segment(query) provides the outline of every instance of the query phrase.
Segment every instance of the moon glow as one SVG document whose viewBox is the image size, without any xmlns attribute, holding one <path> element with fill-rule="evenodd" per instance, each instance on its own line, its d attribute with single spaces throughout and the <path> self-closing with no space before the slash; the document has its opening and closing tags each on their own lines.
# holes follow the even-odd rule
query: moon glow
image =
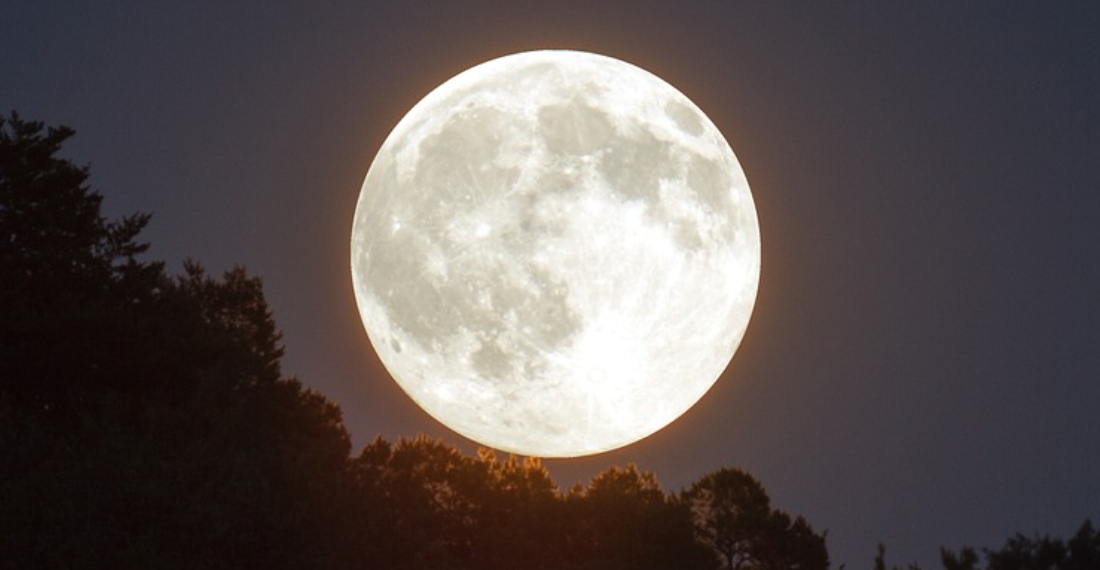
<svg viewBox="0 0 1100 570">
<path fill-rule="evenodd" d="M 744 335 L 756 297 L 760 267 L 760 237 L 755 208 L 745 175 L 729 144 L 703 112 L 675 88 L 645 70 L 609 57 L 574 51 L 535 51 L 505 56 L 468 69 L 436 88 L 408 112 L 383 143 L 363 183 L 353 222 L 351 267 L 356 301 L 371 343 L 388 371 L 407 394 L 433 417 L 465 437 L 504 451 L 542 457 L 566 457 L 598 453 L 633 443 L 668 425 L 698 401 L 723 372 Z"/>
</svg>

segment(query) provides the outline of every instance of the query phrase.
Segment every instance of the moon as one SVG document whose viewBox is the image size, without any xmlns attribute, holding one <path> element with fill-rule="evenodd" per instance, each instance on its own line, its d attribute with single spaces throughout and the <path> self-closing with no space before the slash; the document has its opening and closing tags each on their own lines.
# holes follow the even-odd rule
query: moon
<svg viewBox="0 0 1100 570">
<path fill-rule="evenodd" d="M 760 235 L 755 207 L 745 174 L 725 138 L 703 112 L 677 89 L 647 71 L 613 58 L 584 52 L 551 50 L 512 54 L 475 66 L 446 81 L 416 104 L 389 134 L 369 168 L 358 199 L 351 236 L 351 266 L 355 297 L 370 343 L 399 386 L 430 415 L 468 439 L 508 452 L 538 457 L 572 457 L 608 451 L 638 441 L 677 419 L 703 396 L 727 367 L 744 334 L 755 302 L 760 272 Z"/>
</svg>

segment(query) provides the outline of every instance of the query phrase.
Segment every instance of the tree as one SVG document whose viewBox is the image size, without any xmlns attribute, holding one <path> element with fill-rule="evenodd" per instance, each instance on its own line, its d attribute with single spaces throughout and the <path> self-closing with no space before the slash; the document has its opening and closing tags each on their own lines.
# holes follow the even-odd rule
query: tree
<svg viewBox="0 0 1100 570">
<path fill-rule="evenodd" d="M 723 567 L 729 570 L 741 570 L 753 567 L 757 562 L 757 539 L 766 529 L 771 511 L 770 500 L 759 481 L 741 469 L 724 468 L 706 475 L 692 485 L 685 495 L 684 500 L 690 507 L 695 525 L 695 535 L 698 540 L 712 549 L 719 558 Z"/>
<path fill-rule="evenodd" d="M 765 570 L 825 570 L 830 564 L 824 536 L 816 534 L 810 524 L 801 515 L 793 519 L 786 513 L 778 510 L 772 510 L 766 528 L 757 541 L 755 557 L 759 560 L 758 568 Z"/>
<path fill-rule="evenodd" d="M 824 537 L 815 533 L 810 525 L 800 517 L 793 520 L 784 512 L 772 509 L 768 495 L 758 480 L 742 469 L 724 468 L 704 476 L 683 493 L 682 500 L 691 509 L 696 539 L 711 549 L 723 568 L 730 570 L 775 569 L 825 570 L 828 566 L 828 558 Z"/>
<path fill-rule="evenodd" d="M 102 197 L 87 186 L 88 170 L 56 156 L 73 131 L 25 121 L 14 113 L 0 120 L 0 456 L 0 548 L 7 564 L 19 567 L 80 567 L 91 561 L 104 567 L 342 567 L 348 541 L 341 532 L 350 516 L 342 498 L 351 487 L 347 472 L 349 441 L 336 406 L 280 373 L 281 338 L 264 298 L 260 280 L 235 267 L 219 279 L 209 278 L 197 263 L 188 263 L 181 278 L 166 275 L 162 263 L 139 260 L 146 247 L 135 239 L 149 218 L 143 213 L 110 222 L 100 212 Z"/>
<path fill-rule="evenodd" d="M 1093 527 L 1091 520 L 1086 519 L 1078 530 L 1066 543 L 1066 565 L 1064 570 L 1084 570 L 1100 568 L 1100 530 Z"/>
<path fill-rule="evenodd" d="M 1030 537 L 1020 534 L 1010 537 L 1000 550 L 982 549 L 986 564 L 983 570 L 1090 570 L 1100 567 L 1100 532 L 1093 528 L 1091 521 L 1086 519 L 1076 533 L 1067 541 L 1045 535 Z M 979 556 L 973 548 L 964 547 L 957 553 L 948 549 L 941 549 L 941 559 L 945 570 L 980 570 Z"/>
<path fill-rule="evenodd" d="M 108 384 L 120 384 L 132 378 L 111 355 L 141 347 L 128 346 L 131 341 L 149 337 L 142 314 L 155 300 L 163 275 L 162 264 L 140 262 L 137 258 L 148 246 L 135 240 L 150 216 L 138 213 L 112 222 L 100 214 L 101 196 L 87 186 L 88 169 L 56 156 L 63 142 L 74 134 L 66 127 L 44 129 L 41 122 L 24 121 L 14 112 L 8 117 L 0 117 L 0 397 L 34 403 L 39 409 L 64 407 L 65 403 L 79 398 L 85 387 Z"/>
<path fill-rule="evenodd" d="M 479 570 L 508 569 L 520 567 L 533 570 L 558 568 L 564 556 L 565 540 L 568 524 L 564 517 L 563 501 L 549 473 L 538 458 L 510 455 L 500 461 L 494 451 L 483 448 L 477 452 L 476 462 L 482 466 L 478 471 L 488 477 L 488 485 L 484 487 L 485 495 L 478 499 L 477 528 L 472 546 L 474 564 Z"/>
<path fill-rule="evenodd" d="M 353 463 L 353 469 L 362 487 L 361 495 L 373 501 L 376 514 L 386 517 L 381 533 L 388 540 L 384 546 L 394 568 L 466 567 L 470 565 L 472 543 L 479 507 L 478 499 L 485 495 L 489 481 L 485 470 L 456 449 L 437 440 L 419 436 L 412 439 L 401 438 L 392 446 L 377 438 Z"/>
<path fill-rule="evenodd" d="M 709 566 L 709 554 L 694 541 L 689 510 L 664 493 L 652 473 L 638 470 L 633 464 L 623 468 L 611 467 L 595 476 L 585 488 L 575 487 L 565 499 L 572 531 L 568 536 L 571 563 L 576 567 L 609 569 L 704 568 Z"/>
<path fill-rule="evenodd" d="M 469 457 L 438 440 L 422 436 L 400 439 L 392 445 L 378 437 L 351 463 L 361 510 L 370 516 L 361 520 L 363 537 L 357 558 L 361 563 L 393 568 L 554 568 L 561 555 L 560 498 L 548 473 L 537 459 L 510 456 L 501 463 L 493 452 L 482 449 L 476 457 Z"/>
</svg>

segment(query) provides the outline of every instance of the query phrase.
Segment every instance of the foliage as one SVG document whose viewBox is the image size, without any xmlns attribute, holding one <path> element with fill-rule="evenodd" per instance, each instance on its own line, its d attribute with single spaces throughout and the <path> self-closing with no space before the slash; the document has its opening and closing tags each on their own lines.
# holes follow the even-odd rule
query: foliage
<svg viewBox="0 0 1100 570">
<path fill-rule="evenodd" d="M 1086 519 L 1076 533 L 1067 541 L 1047 536 L 1029 537 L 1019 534 L 1009 538 L 1000 550 L 982 549 L 986 564 L 983 568 L 979 563 L 981 557 L 973 548 L 965 547 L 958 552 L 941 548 L 941 559 L 945 570 L 1092 570 L 1100 567 L 1100 532 L 1092 526 L 1091 521 Z"/>
<path fill-rule="evenodd" d="M 143 314 L 156 300 L 163 276 L 161 263 L 140 263 L 136 257 L 148 248 L 134 239 L 150 218 L 142 213 L 111 223 L 100 214 L 101 196 L 87 187 L 88 170 L 56 156 L 61 144 L 74 133 L 65 127 L 45 129 L 41 123 L 23 121 L 13 112 L 9 118 L 0 117 L 0 328 L 0 397 L 31 400 L 39 407 L 59 406 L 80 396 L 85 387 L 109 385 L 128 390 L 141 387 L 124 385 L 138 374 L 152 372 L 140 358 L 116 359 L 107 357 L 131 350 L 131 342 L 153 332 Z"/>
<path fill-rule="evenodd" d="M 441 442 L 421 436 L 413 439 L 399 439 L 394 445 L 377 438 L 351 463 L 363 509 L 381 516 L 370 520 L 370 534 L 387 536 L 384 543 L 364 542 L 360 560 L 386 560 L 386 567 L 403 568 L 454 567 L 507 568 L 522 560 L 528 568 L 552 567 L 545 555 L 556 555 L 552 538 L 558 534 L 555 526 L 558 498 L 555 487 L 545 469 L 537 459 L 510 456 L 501 463 L 491 451 L 483 450 L 475 457 L 468 457 Z"/>
<path fill-rule="evenodd" d="M 772 508 L 767 494 L 757 478 L 740 469 L 724 468 L 704 476 L 683 493 L 683 501 L 691 509 L 696 539 L 711 548 L 723 568 L 731 570 L 799 568 L 806 570 L 823 570 L 829 566 L 824 536 L 815 534 L 811 526 L 801 517 L 792 520 L 788 514 Z"/>
<path fill-rule="evenodd" d="M 586 489 L 574 489 L 567 498 L 578 524 L 578 531 L 573 539 L 574 552 L 577 559 L 590 561 L 600 568 L 710 568 L 710 557 L 705 548 L 694 541 L 689 511 L 673 496 L 667 496 L 661 489 L 653 473 L 639 471 L 633 464 L 623 468 L 611 467 L 594 477 Z"/>
<path fill-rule="evenodd" d="M 100 214 L 101 196 L 86 185 L 89 171 L 55 155 L 73 131 L 23 120 L 15 113 L 0 119 L 0 455 L 0 550 L 12 567 L 244 567 L 335 566 L 342 551 L 336 542 L 346 511 L 340 499 L 348 488 L 344 474 L 350 446 L 336 406 L 279 373 L 280 337 L 265 301 L 260 280 L 235 267 L 218 280 L 207 276 L 198 263 L 187 263 L 183 277 L 167 276 L 162 263 L 139 260 L 147 246 L 135 240 L 150 217 L 141 213 L 111 222 Z"/>
<path fill-rule="evenodd" d="M 369 520 L 365 536 L 387 536 L 385 542 L 363 541 L 358 560 L 390 568 L 476 568 L 480 569 L 541 568 L 707 568 L 708 558 L 692 538 L 689 518 L 673 499 L 661 491 L 652 474 L 641 472 L 631 465 L 624 469 L 613 467 L 595 477 L 588 487 L 578 487 L 565 494 L 559 491 L 538 459 L 513 456 L 500 460 L 492 450 L 481 449 L 475 457 L 466 456 L 439 441 L 421 437 L 398 440 L 394 445 L 377 438 L 352 462 L 362 510 L 380 515 Z"/>
</svg>

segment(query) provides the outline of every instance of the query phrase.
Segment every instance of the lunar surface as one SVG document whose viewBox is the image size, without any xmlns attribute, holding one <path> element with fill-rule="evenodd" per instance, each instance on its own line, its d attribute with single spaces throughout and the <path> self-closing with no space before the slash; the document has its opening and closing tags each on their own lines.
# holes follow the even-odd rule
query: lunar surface
<svg viewBox="0 0 1100 570">
<path fill-rule="evenodd" d="M 672 86 L 638 67 L 605 56 L 573 51 L 537 51 L 505 56 L 467 70 L 432 91 L 399 122 L 376 155 L 362 187 L 353 223 L 351 266 L 356 300 L 371 343 L 393 378 L 424 410 L 453 430 L 484 445 L 514 453 L 545 457 L 579 456 L 610 450 L 640 440 L 672 422 L 701 398 L 723 372 L 743 337 L 755 301 L 760 269 L 760 240 L 756 212 L 746 178 L 730 146 L 704 113 Z"/>
</svg>

